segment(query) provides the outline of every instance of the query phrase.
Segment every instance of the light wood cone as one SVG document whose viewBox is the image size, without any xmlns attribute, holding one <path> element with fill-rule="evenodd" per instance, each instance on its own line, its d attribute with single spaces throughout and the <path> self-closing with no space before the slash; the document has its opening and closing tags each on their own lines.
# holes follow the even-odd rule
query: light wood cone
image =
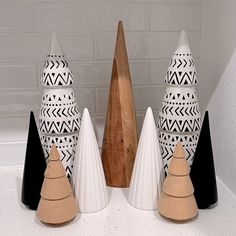
<svg viewBox="0 0 236 236">
<path fill-rule="evenodd" d="M 193 194 L 194 190 L 191 180 L 189 176 L 189 168 L 185 156 L 183 147 L 181 143 L 177 143 L 172 159 L 170 163 L 169 170 L 168 174 L 163 184 L 162 193 L 158 205 L 158 209 L 161 215 L 170 219 L 178 221 L 183 221 L 188 220 L 196 216 L 198 211 L 196 202 Z"/>
<path fill-rule="evenodd" d="M 41 191 L 41 198 L 37 210 L 36 214 L 40 221 L 50 224 L 61 224 L 73 219 L 76 215 L 78 211 L 77 205 L 72 193 L 72 190 L 69 182 L 66 176 L 65 170 L 60 160 L 60 157 L 56 148 L 55 145 L 53 145 L 50 152 L 49 158 L 49 162 L 45 172 L 45 176 Z"/>
<path fill-rule="evenodd" d="M 115 187 L 128 187 L 130 183 L 131 175 L 137 147 L 137 135 L 136 120 L 130 73 L 126 48 L 124 33 L 122 22 L 119 22 L 118 26 L 116 44 L 115 53 L 113 61 L 112 76 L 111 81 L 109 98 L 103 142 L 102 149 L 102 161 L 107 185 Z"/>
</svg>

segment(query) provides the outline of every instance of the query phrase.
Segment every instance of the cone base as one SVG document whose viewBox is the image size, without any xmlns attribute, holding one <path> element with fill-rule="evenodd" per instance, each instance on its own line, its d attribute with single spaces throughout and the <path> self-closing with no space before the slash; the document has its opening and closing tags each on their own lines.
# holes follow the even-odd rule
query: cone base
<svg viewBox="0 0 236 236">
<path fill-rule="evenodd" d="M 197 206 L 195 199 L 193 195 L 183 198 L 178 198 L 170 196 L 162 192 L 159 202 L 158 207 L 159 213 L 163 216 L 169 219 L 177 221 L 184 221 L 189 220 L 193 218 L 197 215 L 198 211 Z"/>
<path fill-rule="evenodd" d="M 36 214 L 40 221 L 47 224 L 63 224 L 73 219 L 77 215 L 78 211 L 78 209 L 74 198 L 72 194 L 67 198 L 63 199 L 56 201 L 57 200 L 52 201 L 41 198 L 38 207 Z"/>
</svg>

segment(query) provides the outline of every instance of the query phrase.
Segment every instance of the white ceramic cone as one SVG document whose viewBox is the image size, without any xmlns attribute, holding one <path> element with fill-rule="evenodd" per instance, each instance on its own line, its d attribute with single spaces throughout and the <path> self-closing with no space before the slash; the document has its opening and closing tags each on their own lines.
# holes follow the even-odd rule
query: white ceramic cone
<svg viewBox="0 0 236 236">
<path fill-rule="evenodd" d="M 164 179 L 164 172 L 162 159 L 158 140 L 156 127 L 152 111 L 153 110 L 149 107 L 146 112 L 145 118 L 143 124 L 138 146 L 134 165 L 131 180 L 128 198 L 129 203 L 133 206 L 140 209 L 146 210 L 150 210 L 157 209 L 157 205 L 158 201 L 161 191 L 162 184 Z"/>
<path fill-rule="evenodd" d="M 75 197 L 77 201 L 79 208 L 80 213 L 86 213 L 95 212 L 100 210 L 104 208 L 108 205 L 108 198 L 106 184 L 99 150 L 97 142 L 92 123 L 89 112 L 87 108 L 85 108 L 82 117 L 81 126 L 78 143 L 78 147 L 76 151 L 76 156 L 74 166 L 73 180 Z"/>
</svg>

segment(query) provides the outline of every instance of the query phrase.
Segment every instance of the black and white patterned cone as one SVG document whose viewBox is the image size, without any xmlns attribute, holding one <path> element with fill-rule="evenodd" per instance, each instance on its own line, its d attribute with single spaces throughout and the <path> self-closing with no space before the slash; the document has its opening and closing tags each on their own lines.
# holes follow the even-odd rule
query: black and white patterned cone
<svg viewBox="0 0 236 236">
<path fill-rule="evenodd" d="M 55 34 L 53 34 L 51 44 L 51 50 L 49 55 L 47 56 L 42 75 L 41 80 L 44 89 L 43 93 L 39 119 L 39 126 L 41 134 L 41 140 L 47 160 L 52 144 L 55 144 L 59 152 L 63 164 L 66 170 L 67 176 L 70 179 L 72 175 L 73 163 L 75 156 L 75 150 L 77 143 L 80 127 L 81 119 L 81 115 L 78 104 L 76 102 L 74 92 L 70 87 L 74 82 L 73 76 L 69 68 L 65 57 L 56 38 Z"/>
<path fill-rule="evenodd" d="M 167 86 L 164 95 L 164 97 L 157 121 L 157 124 L 159 132 L 159 139 L 165 171 L 167 173 L 168 166 L 175 147 L 178 141 L 181 142 L 185 150 L 186 158 L 191 166 L 196 147 L 201 125 L 201 116 L 196 91 L 194 85 L 198 83 L 197 78 L 194 61 L 188 43 L 187 37 L 185 31 L 182 31 L 180 37 L 178 46 L 171 59 L 165 79 Z"/>
</svg>

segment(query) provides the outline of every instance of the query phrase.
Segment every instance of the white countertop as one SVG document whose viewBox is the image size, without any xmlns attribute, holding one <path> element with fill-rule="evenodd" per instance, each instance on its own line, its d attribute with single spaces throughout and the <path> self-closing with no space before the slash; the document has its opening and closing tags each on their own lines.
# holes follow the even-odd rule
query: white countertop
<svg viewBox="0 0 236 236">
<path fill-rule="evenodd" d="M 78 215 L 74 221 L 67 225 L 60 227 L 49 227 L 39 222 L 35 216 L 35 211 L 28 210 L 21 204 L 20 199 L 22 175 L 22 167 L 2 167 L 0 171 L 0 232 L 2 236 L 11 235 L 32 235 L 36 236 L 57 235 L 81 235 L 112 236 L 116 235 L 123 236 L 130 235 L 137 236 L 142 235 L 149 236 L 153 235 L 158 236 L 179 235 L 183 236 L 194 235 L 205 235 L 210 236 L 222 235 L 231 236 L 236 235 L 236 197 L 225 187 L 221 181 L 218 181 L 219 204 L 215 208 L 207 210 L 200 210 L 198 218 L 188 223 L 180 224 L 169 222 L 160 217 L 156 211 L 144 211 L 131 207 L 126 200 L 127 189 L 109 188 L 110 192 L 110 202 L 109 206 L 100 212 L 88 214 Z"/>
</svg>

